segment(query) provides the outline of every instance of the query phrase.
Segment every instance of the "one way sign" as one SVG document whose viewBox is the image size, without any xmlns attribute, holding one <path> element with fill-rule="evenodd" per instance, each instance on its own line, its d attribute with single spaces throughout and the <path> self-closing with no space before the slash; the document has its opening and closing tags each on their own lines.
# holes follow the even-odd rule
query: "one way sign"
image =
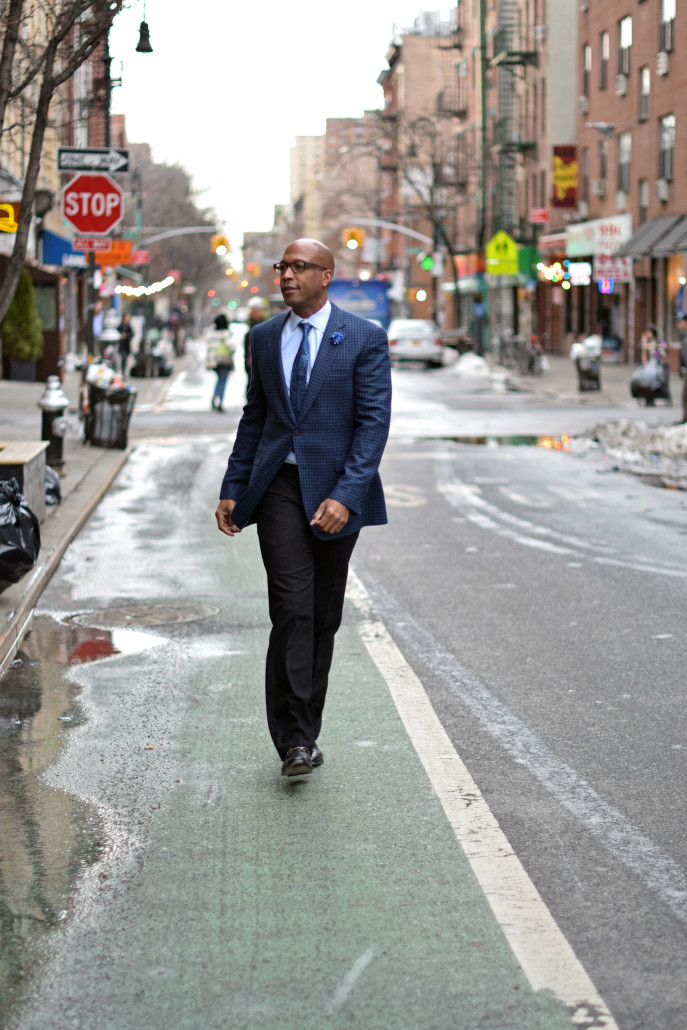
<svg viewBox="0 0 687 1030">
<path fill-rule="evenodd" d="M 94 172 L 127 173 L 129 169 L 129 151 L 125 149 L 113 148 L 90 148 L 62 147 L 58 150 L 58 171 L 75 172 L 85 171 Z"/>
</svg>

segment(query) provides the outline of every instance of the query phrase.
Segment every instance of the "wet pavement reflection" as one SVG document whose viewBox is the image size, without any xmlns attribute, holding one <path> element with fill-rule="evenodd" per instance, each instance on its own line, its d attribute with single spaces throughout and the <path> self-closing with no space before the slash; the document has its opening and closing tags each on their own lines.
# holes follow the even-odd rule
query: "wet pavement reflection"
<svg viewBox="0 0 687 1030">
<path fill-rule="evenodd" d="M 44 615 L 35 618 L 17 656 L 0 680 L 0 1025 L 4 1025 L 10 1008 L 22 994 L 22 985 L 35 961 L 36 947 L 51 929 L 67 918 L 80 873 L 99 859 L 106 841 L 96 811 L 88 805 L 46 784 L 42 774 L 55 762 L 70 730 L 81 722 L 78 698 L 81 687 L 70 677 L 70 666 L 111 658 L 121 652 L 111 631 L 58 621 Z"/>
</svg>

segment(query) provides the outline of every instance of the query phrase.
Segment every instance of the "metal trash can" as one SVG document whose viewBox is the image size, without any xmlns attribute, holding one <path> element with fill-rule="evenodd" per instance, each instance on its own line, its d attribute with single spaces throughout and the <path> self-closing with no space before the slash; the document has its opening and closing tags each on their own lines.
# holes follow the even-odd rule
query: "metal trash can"
<svg viewBox="0 0 687 1030">
<path fill-rule="evenodd" d="M 85 439 L 95 446 L 124 449 L 128 446 L 128 431 L 130 419 L 135 405 L 137 391 L 130 387 L 118 387 L 104 388 L 89 384 L 89 410 L 86 418 Z"/>
</svg>

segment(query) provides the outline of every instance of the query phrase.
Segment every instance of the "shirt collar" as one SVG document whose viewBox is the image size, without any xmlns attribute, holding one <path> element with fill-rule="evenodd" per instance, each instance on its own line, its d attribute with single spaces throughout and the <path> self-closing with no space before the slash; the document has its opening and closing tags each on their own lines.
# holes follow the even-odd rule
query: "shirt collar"
<svg viewBox="0 0 687 1030">
<path fill-rule="evenodd" d="M 294 331 L 299 325 L 301 321 L 307 321 L 317 330 L 321 333 L 324 333 L 331 314 L 332 303 L 327 300 L 322 308 L 304 320 L 301 315 L 297 315 L 292 309 L 289 319 L 289 328 Z"/>
</svg>

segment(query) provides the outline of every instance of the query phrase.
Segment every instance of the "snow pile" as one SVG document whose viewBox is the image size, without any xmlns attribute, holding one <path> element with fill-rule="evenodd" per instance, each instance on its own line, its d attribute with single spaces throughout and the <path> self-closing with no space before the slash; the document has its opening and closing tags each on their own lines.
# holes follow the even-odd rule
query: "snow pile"
<svg viewBox="0 0 687 1030">
<path fill-rule="evenodd" d="M 618 469 L 640 475 L 655 477 L 667 485 L 677 485 L 687 489 L 687 424 L 668 426 L 650 426 L 644 422 L 619 419 L 598 424 L 582 433 L 576 440 L 573 449 L 578 451 L 601 448 L 605 458 L 611 461 Z"/>
<path fill-rule="evenodd" d="M 471 378 L 490 378 L 492 373 L 490 366 L 484 358 L 471 352 L 467 352 L 459 357 L 459 358 L 452 367 L 453 373 L 462 377 Z"/>
</svg>

